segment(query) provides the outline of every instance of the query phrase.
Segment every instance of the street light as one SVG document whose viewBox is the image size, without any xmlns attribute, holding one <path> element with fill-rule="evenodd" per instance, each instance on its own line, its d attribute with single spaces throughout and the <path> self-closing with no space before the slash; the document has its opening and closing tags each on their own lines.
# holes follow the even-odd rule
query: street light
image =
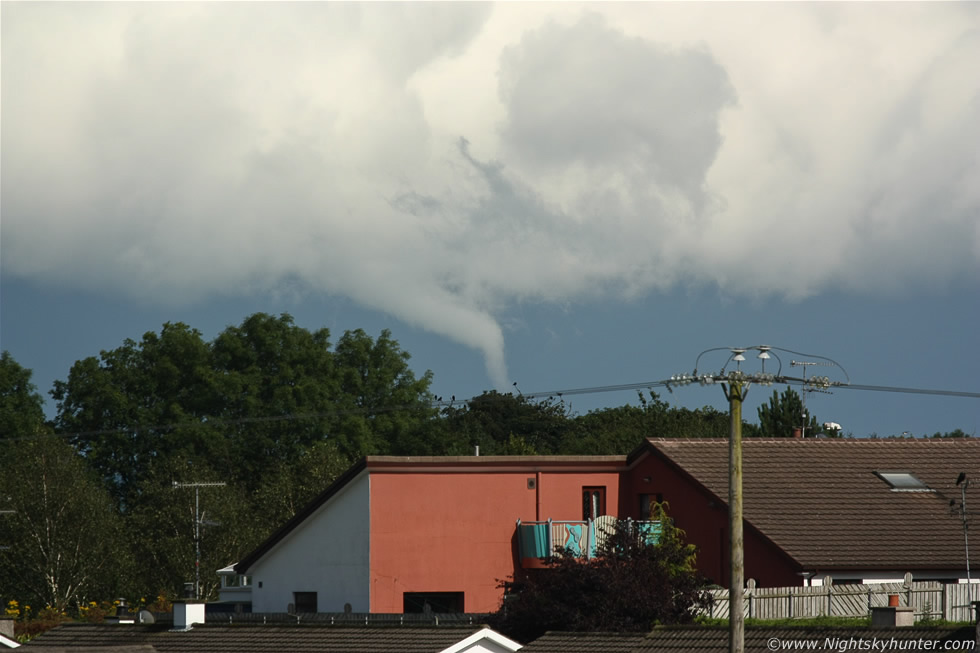
<svg viewBox="0 0 980 653">
<path fill-rule="evenodd" d="M 957 476 L 956 485 L 961 488 L 961 502 L 960 507 L 963 527 L 966 562 L 968 593 L 969 598 L 972 602 L 972 583 L 969 556 L 968 531 L 968 526 L 966 504 L 966 492 L 970 483 L 966 473 L 962 472 Z"/>
<path fill-rule="evenodd" d="M 833 385 L 839 385 L 825 376 L 799 379 L 782 375 L 782 363 L 775 351 L 811 356 L 765 345 L 759 345 L 750 347 L 712 348 L 698 354 L 692 374 L 674 376 L 666 383 L 669 390 L 672 385 L 687 385 L 696 381 L 703 385 L 721 384 L 730 408 L 729 469 L 729 503 L 730 571 L 729 596 L 730 653 L 744 653 L 744 549 L 742 501 L 742 405 L 752 382 L 769 387 L 775 382 L 801 382 L 805 388 L 825 389 Z M 728 351 L 729 355 L 718 374 L 699 374 L 698 366 L 702 357 L 708 352 Z M 748 374 L 741 370 L 741 364 L 747 360 L 745 354 L 749 352 L 758 352 L 756 356 L 761 362 L 761 372 Z M 765 372 L 765 362 L 775 358 L 778 364 L 776 374 Z M 836 366 L 841 367 L 829 359 L 816 357 Z M 735 370 L 727 370 L 732 361 L 735 365 Z"/>
</svg>

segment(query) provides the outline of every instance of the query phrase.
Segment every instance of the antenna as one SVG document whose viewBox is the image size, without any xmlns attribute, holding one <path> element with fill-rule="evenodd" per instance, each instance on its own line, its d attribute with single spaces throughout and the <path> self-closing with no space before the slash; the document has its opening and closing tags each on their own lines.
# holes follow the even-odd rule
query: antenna
<svg viewBox="0 0 980 653">
<path fill-rule="evenodd" d="M 790 365 L 794 367 L 799 366 L 803 366 L 803 385 L 801 390 L 802 408 L 802 419 L 801 436 L 805 439 L 805 432 L 808 419 L 808 415 L 806 407 L 806 398 L 808 393 L 813 392 L 819 392 L 829 394 L 833 394 L 825 389 L 818 387 L 808 385 L 807 378 L 807 366 L 836 366 L 836 364 L 828 362 L 822 361 L 817 362 L 813 361 L 802 361 L 792 360 Z M 814 382 L 823 385 L 824 377 L 815 377 Z"/>
<path fill-rule="evenodd" d="M 228 484 L 225 482 L 195 482 L 181 483 L 174 480 L 173 485 L 174 490 L 185 488 L 194 488 L 195 492 L 195 514 L 194 523 L 195 529 L 194 533 L 195 549 L 195 599 L 200 599 L 200 527 L 203 525 L 219 525 L 214 522 L 204 522 L 201 516 L 199 506 L 199 491 L 201 487 L 222 487 Z"/>
</svg>

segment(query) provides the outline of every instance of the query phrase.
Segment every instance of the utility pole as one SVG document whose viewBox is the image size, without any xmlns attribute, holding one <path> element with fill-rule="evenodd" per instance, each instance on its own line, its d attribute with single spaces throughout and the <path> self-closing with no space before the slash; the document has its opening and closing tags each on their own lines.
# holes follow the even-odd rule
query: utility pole
<svg viewBox="0 0 980 653">
<path fill-rule="evenodd" d="M 809 386 L 826 388 L 832 384 L 828 377 L 800 379 L 781 375 L 782 365 L 776 351 L 789 351 L 765 345 L 743 348 L 722 347 L 705 350 L 698 355 L 693 373 L 674 376 L 665 383 L 668 389 L 673 385 L 687 385 L 695 381 L 699 382 L 702 386 L 720 383 L 729 402 L 730 417 L 729 460 L 729 522 L 730 564 L 729 602 L 729 653 L 744 653 L 744 540 L 742 494 L 742 406 L 751 383 L 770 386 L 775 382 L 802 382 L 805 389 Z M 716 351 L 729 351 L 729 356 L 718 374 L 699 374 L 698 365 L 703 354 Z M 751 350 L 757 351 L 762 369 L 760 373 L 747 374 L 741 371 L 740 364 L 746 360 L 744 354 Z M 765 362 L 774 357 L 780 363 L 776 374 L 765 373 Z M 838 367 L 836 363 L 822 357 L 816 357 Z M 725 371 L 734 361 L 736 370 Z"/>
<path fill-rule="evenodd" d="M 749 385 L 742 380 L 739 373 L 727 386 L 722 385 L 730 407 L 729 476 L 729 513 L 730 559 L 729 620 L 730 634 L 730 653 L 739 653 L 744 652 L 744 549 L 742 499 L 742 404 Z"/>
<path fill-rule="evenodd" d="M 195 509 L 194 528 L 195 556 L 195 599 L 200 599 L 200 527 L 202 523 L 199 506 L 199 491 L 201 487 L 218 487 L 225 486 L 227 482 L 199 482 L 181 483 L 173 481 L 173 490 L 184 488 L 194 488 L 195 492 Z"/>
</svg>

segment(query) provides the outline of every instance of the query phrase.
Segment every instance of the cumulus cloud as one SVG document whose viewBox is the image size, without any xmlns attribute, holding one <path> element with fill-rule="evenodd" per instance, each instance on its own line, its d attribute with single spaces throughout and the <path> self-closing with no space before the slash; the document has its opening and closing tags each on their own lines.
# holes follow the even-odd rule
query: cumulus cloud
<svg viewBox="0 0 980 653">
<path fill-rule="evenodd" d="M 598 295 L 638 296 L 679 284 L 712 285 L 727 292 L 799 298 L 836 288 L 868 293 L 976 282 L 980 269 L 980 80 L 972 68 L 980 56 L 980 10 L 972 4 L 733 4 L 221 3 L 5 3 L 2 24 L 2 273 L 56 284 L 122 292 L 152 303 L 198 302 L 216 294 L 268 292 L 299 279 L 312 291 L 340 294 L 482 351 L 495 384 L 507 385 L 501 312 L 517 300 L 566 302 Z"/>
</svg>

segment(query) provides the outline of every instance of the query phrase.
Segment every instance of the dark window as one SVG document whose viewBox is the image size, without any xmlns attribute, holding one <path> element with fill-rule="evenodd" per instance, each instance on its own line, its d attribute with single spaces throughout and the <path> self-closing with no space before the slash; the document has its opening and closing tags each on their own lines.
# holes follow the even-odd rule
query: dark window
<svg viewBox="0 0 980 653">
<path fill-rule="evenodd" d="M 464 592 L 405 592 L 403 609 L 404 613 L 464 613 Z"/>
<path fill-rule="evenodd" d="M 582 497 L 583 495 L 583 520 L 593 519 L 606 514 L 605 487 L 583 487 Z"/>
<path fill-rule="evenodd" d="M 294 596 L 295 614 L 310 614 L 317 613 L 317 592 L 294 592 Z"/>
<path fill-rule="evenodd" d="M 652 509 L 655 503 L 663 503 L 663 496 L 660 492 L 653 494 L 640 494 L 640 509 L 639 520 L 646 520 L 650 519 Z"/>
</svg>

